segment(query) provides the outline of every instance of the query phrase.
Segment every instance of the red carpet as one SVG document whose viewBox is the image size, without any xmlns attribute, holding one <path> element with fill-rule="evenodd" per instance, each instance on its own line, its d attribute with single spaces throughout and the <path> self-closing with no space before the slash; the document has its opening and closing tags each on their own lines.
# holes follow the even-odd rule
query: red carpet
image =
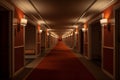
<svg viewBox="0 0 120 80">
<path fill-rule="evenodd" d="M 78 59 L 69 48 L 66 47 L 64 43 L 60 42 L 58 42 L 58 43 L 54 49 L 52 50 L 51 51 L 38 65 L 30 74 L 25 80 L 95 80 L 95 78 L 93 76 L 87 69 Z"/>
</svg>

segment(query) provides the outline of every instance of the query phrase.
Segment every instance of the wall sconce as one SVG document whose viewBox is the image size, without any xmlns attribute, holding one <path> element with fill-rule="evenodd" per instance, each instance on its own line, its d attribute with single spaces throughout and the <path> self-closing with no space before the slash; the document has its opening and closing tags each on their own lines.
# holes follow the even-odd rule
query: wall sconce
<svg viewBox="0 0 120 80">
<path fill-rule="evenodd" d="M 104 26 L 102 27 L 106 26 L 109 32 L 110 30 L 110 23 L 108 23 L 108 19 L 104 18 L 104 14 L 102 14 L 102 19 L 100 19 L 100 22 L 101 26 Z"/>
<path fill-rule="evenodd" d="M 27 25 L 27 18 L 26 20 L 25 16 L 21 19 L 20 24 L 20 25 L 25 26 Z"/>
<path fill-rule="evenodd" d="M 100 20 L 100 24 L 103 26 L 107 25 L 108 21 L 108 20 L 104 18 Z"/>
<path fill-rule="evenodd" d="M 104 16 L 104 13 L 102 13 L 102 19 L 100 19 L 100 24 L 103 26 L 107 25 L 108 21 Z"/>
<path fill-rule="evenodd" d="M 71 33 L 70 36 L 73 36 L 73 33 Z"/>
<path fill-rule="evenodd" d="M 42 33 L 42 30 L 40 30 L 40 33 Z"/>
<path fill-rule="evenodd" d="M 47 31 L 47 36 L 49 36 L 49 33 Z"/>
<path fill-rule="evenodd" d="M 84 32 L 88 30 L 89 29 L 83 28 L 82 29 L 83 33 Z"/>
<path fill-rule="evenodd" d="M 26 26 L 27 24 L 27 19 L 25 17 L 24 15 L 24 17 L 20 19 L 20 20 L 19 22 L 17 18 L 14 18 L 13 21 L 13 25 L 16 26 L 17 26 L 17 32 L 21 31 L 20 30 L 21 25 L 22 26 Z"/>
<path fill-rule="evenodd" d="M 75 30 L 75 34 L 78 34 L 77 30 L 76 32 Z"/>
</svg>

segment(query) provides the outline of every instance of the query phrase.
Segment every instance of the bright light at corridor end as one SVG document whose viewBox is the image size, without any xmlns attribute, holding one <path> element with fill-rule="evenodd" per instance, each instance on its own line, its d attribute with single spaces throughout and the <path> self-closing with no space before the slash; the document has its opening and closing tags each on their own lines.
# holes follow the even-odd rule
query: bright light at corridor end
<svg viewBox="0 0 120 80">
<path fill-rule="evenodd" d="M 59 36 L 53 32 L 50 32 L 50 34 L 48 34 L 55 38 L 59 38 Z"/>
<path fill-rule="evenodd" d="M 72 30 L 67 32 L 63 35 L 62 34 L 62 38 L 64 38 L 68 37 L 73 36 L 73 28 Z"/>
</svg>

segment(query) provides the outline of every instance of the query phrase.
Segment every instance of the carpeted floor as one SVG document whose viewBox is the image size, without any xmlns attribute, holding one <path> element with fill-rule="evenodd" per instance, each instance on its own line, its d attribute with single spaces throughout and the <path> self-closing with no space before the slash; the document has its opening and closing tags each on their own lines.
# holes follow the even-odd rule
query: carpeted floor
<svg viewBox="0 0 120 80">
<path fill-rule="evenodd" d="M 73 53 L 67 46 L 66 48 L 66 45 L 60 41 L 60 43 L 59 41 L 55 48 L 51 50 L 52 51 L 48 53 L 50 54 L 47 54 L 45 58 L 39 63 L 35 69 L 33 69 L 33 71 L 27 76 L 26 76 L 25 80 L 97 80 L 94 77 L 89 71 L 80 61 Z"/>
</svg>

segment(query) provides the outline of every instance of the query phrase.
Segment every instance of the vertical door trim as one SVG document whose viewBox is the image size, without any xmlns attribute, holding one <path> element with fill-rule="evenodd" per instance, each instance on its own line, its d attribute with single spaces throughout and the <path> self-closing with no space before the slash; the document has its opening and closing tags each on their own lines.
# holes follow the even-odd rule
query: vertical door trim
<svg viewBox="0 0 120 80">
<path fill-rule="evenodd" d="M 118 75 L 120 74 L 120 72 L 118 71 L 118 67 L 117 67 L 119 65 L 118 59 L 119 57 L 117 57 L 119 53 L 119 51 L 118 51 L 118 31 L 117 30 L 118 30 L 118 27 L 116 22 L 117 20 L 116 20 L 116 14 L 118 9 L 120 9 L 120 4 L 117 5 L 113 8 L 113 11 L 114 11 L 114 17 L 115 19 L 114 19 L 114 25 L 116 26 L 114 27 L 114 45 L 116 45 L 114 46 L 115 47 L 115 50 L 114 50 L 114 78 L 115 80 L 119 80 L 120 79 Z M 115 21 L 116 20 L 116 21 Z"/>
</svg>

